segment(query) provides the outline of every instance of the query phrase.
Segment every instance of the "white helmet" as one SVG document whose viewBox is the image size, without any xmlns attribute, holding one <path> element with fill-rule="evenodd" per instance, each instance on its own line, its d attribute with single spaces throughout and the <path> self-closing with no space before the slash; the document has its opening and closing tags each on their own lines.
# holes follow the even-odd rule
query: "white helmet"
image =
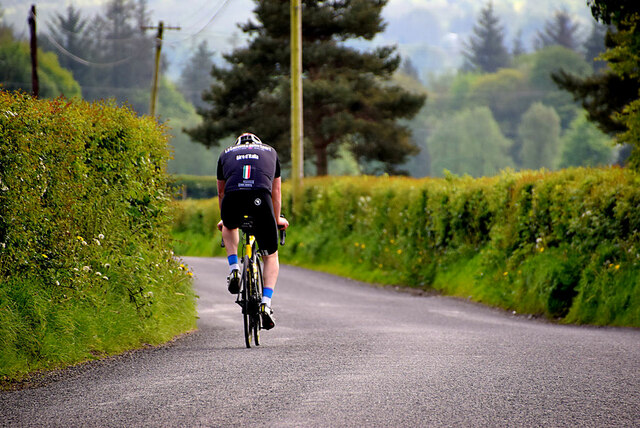
<svg viewBox="0 0 640 428">
<path fill-rule="evenodd" d="M 244 144 L 262 144 L 261 140 L 255 135 L 251 133 L 243 133 L 236 139 L 235 144 L 235 145 Z"/>
</svg>

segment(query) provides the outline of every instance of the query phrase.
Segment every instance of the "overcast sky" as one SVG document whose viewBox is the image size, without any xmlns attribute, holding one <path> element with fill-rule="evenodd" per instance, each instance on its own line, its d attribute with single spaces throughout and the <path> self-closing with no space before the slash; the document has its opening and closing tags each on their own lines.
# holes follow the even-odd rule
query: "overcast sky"
<svg viewBox="0 0 640 428">
<path fill-rule="evenodd" d="M 487 2 L 480 0 L 390 0 L 383 11 L 383 16 L 388 25 L 385 32 L 376 38 L 377 44 L 398 44 L 402 53 L 412 54 L 428 45 L 445 52 L 457 54 L 462 40 L 468 38 L 480 10 Z M 175 71 L 177 62 L 203 40 L 207 40 L 211 49 L 217 52 L 226 52 L 242 42 L 242 34 L 236 26 L 252 18 L 253 0 L 149 0 L 148 5 L 154 25 L 161 19 L 166 25 L 181 26 L 181 31 L 165 31 L 165 44 L 162 51 L 174 59 L 172 67 Z M 585 0 L 493 0 L 494 8 L 504 27 L 508 46 L 517 32 L 522 31 L 525 45 L 529 45 L 531 36 L 557 10 L 562 9 L 572 14 L 581 25 L 586 36 L 593 20 Z M 107 0 L 0 0 L 5 21 L 11 24 L 19 35 L 28 35 L 27 16 L 30 5 L 35 2 L 38 16 L 38 30 L 43 31 L 56 13 L 64 14 L 67 5 L 73 5 L 87 18 L 92 17 L 102 9 Z"/>
</svg>

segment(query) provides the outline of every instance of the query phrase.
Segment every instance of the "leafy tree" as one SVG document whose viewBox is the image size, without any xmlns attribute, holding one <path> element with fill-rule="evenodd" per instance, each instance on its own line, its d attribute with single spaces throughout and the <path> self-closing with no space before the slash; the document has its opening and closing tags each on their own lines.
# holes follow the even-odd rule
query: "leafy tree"
<svg viewBox="0 0 640 428">
<path fill-rule="evenodd" d="M 554 168 L 558 152 L 560 133 L 560 119 L 558 115 L 552 107 L 548 107 L 539 102 L 533 104 L 522 117 L 521 123 L 517 130 L 522 143 L 521 154 L 521 161 L 522 167 L 527 169 Z"/>
<path fill-rule="evenodd" d="M 393 47 L 380 47 L 373 51 L 363 51 L 348 47 L 344 42 L 352 38 L 371 39 L 385 27 L 380 14 L 387 0 L 338 0 L 330 2 L 305 0 L 302 8 L 304 93 L 304 127 L 307 156 L 312 153 L 318 175 L 328 174 L 328 160 L 337 156 L 339 148 L 345 143 L 359 162 L 380 161 L 381 170 L 391 172 L 417 149 L 410 141 L 408 128 L 397 123 L 397 119 L 410 118 L 418 112 L 425 100 L 425 96 L 412 94 L 388 82 L 401 62 Z M 241 28 L 252 37 L 248 47 L 236 49 L 225 57 L 229 67 L 213 67 L 214 84 L 203 98 L 212 108 L 198 110 L 204 119 L 202 125 L 188 130 L 194 139 L 208 146 L 218 145 L 221 139 L 250 129 L 278 149 L 283 160 L 288 159 L 290 142 L 289 67 L 289 3 L 275 0 L 256 1 L 255 14 L 259 23 L 249 22 Z"/>
<path fill-rule="evenodd" d="M 473 82 L 469 95 L 470 101 L 473 105 L 486 106 L 490 108 L 495 119 L 500 125 L 504 135 L 512 139 L 516 137 L 516 125 L 522 115 L 533 101 L 536 95 L 532 91 L 526 74 L 520 70 L 512 69 L 502 69 L 497 72 L 483 75 Z"/>
<path fill-rule="evenodd" d="M 473 29 L 473 34 L 466 44 L 463 53 L 465 60 L 464 69 L 469 70 L 489 72 L 494 72 L 501 68 L 509 66 L 510 58 L 508 51 L 504 44 L 504 31 L 499 22 L 498 17 L 494 14 L 492 2 L 489 2 L 481 11 L 477 22 Z"/>
<path fill-rule="evenodd" d="M 446 169 L 455 174 L 468 174 L 476 177 L 494 175 L 502 169 L 513 166 L 513 162 L 508 153 L 511 141 L 503 136 L 498 125 L 494 120 L 490 109 L 486 107 L 477 107 L 458 112 L 440 122 L 428 140 L 428 146 L 431 157 L 431 170 L 432 174 L 438 174 Z"/>
<path fill-rule="evenodd" d="M 538 51 L 533 54 L 533 63 L 530 72 L 530 76 L 532 87 L 538 91 L 540 96 L 539 100 L 548 106 L 554 107 L 561 119 L 562 129 L 566 128 L 575 117 L 577 113 L 577 106 L 571 96 L 564 92 L 557 89 L 552 78 L 552 74 L 561 72 L 563 70 L 578 76 L 586 76 L 592 73 L 592 69 L 581 54 L 561 46 L 550 46 Z"/>
<path fill-rule="evenodd" d="M 5 27 L 0 36 L 0 65 L 0 84 L 6 90 L 22 90 L 30 93 L 32 89 L 31 72 L 30 48 L 28 42 L 15 40 L 11 30 Z M 40 98 L 51 98 L 63 95 L 67 97 L 79 97 L 81 92 L 80 86 L 73 78 L 71 72 L 61 67 L 56 56 L 51 53 L 46 53 L 38 49 L 38 69 L 40 85 Z"/>
<path fill-rule="evenodd" d="M 562 152 L 559 167 L 564 168 L 575 166 L 597 166 L 606 165 L 610 163 L 612 159 L 612 150 L 610 138 L 599 130 L 594 124 L 588 121 L 586 115 L 577 116 L 561 139 Z"/>
<path fill-rule="evenodd" d="M 556 11 L 553 19 L 548 21 L 545 25 L 544 31 L 539 31 L 535 43 L 538 49 L 540 49 L 551 46 L 562 46 L 573 51 L 577 51 L 579 44 L 576 35 L 579 29 L 579 25 L 573 21 L 570 15 L 565 11 Z"/>
<path fill-rule="evenodd" d="M 187 62 L 183 68 L 179 80 L 179 90 L 183 93 L 187 100 L 197 107 L 202 108 L 206 106 L 202 99 L 202 95 L 211 84 L 211 70 L 213 66 L 213 62 L 212 58 L 215 53 L 208 48 L 207 40 L 199 44 L 196 51 L 193 55 Z"/>
</svg>

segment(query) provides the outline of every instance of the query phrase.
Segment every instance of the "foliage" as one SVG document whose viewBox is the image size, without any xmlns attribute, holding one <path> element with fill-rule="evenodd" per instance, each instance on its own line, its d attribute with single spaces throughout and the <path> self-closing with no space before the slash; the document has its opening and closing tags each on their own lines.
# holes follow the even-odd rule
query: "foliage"
<svg viewBox="0 0 640 428">
<path fill-rule="evenodd" d="M 446 158 L 459 158 L 461 153 L 472 158 L 468 150 L 469 140 L 458 139 L 465 132 L 452 128 L 437 147 L 432 147 L 426 136 L 433 136 L 442 132 L 441 126 L 446 123 L 450 125 L 454 117 L 462 111 L 477 107 L 489 107 L 493 117 L 499 126 L 502 136 L 510 140 L 508 156 L 512 160 L 507 162 L 499 161 L 495 163 L 498 169 L 511 165 L 517 168 L 526 167 L 522 155 L 522 141 L 517 132 L 524 114 L 534 103 L 541 103 L 555 109 L 560 118 L 560 133 L 567 129 L 580 110 L 569 95 L 557 89 L 549 75 L 560 68 L 584 76 L 591 68 L 580 54 L 559 46 L 553 46 L 528 54 L 521 55 L 514 59 L 511 68 L 503 68 L 494 73 L 458 73 L 454 75 L 439 76 L 430 83 L 430 101 L 410 123 L 416 143 L 421 149 L 419 157 L 405 164 L 412 176 L 421 176 L 441 173 L 443 166 L 438 164 L 439 153 L 447 152 Z M 468 173 L 476 175 L 478 170 L 468 170 L 453 165 L 444 167 L 458 174 Z M 543 134 L 546 130 L 546 126 L 539 129 Z M 424 165 L 431 165 L 437 168 L 431 169 Z M 551 162 L 547 167 L 552 167 L 556 164 Z M 496 145 L 501 145 L 500 141 L 496 141 Z"/>
<path fill-rule="evenodd" d="M 589 120 L 595 123 L 603 132 L 614 135 L 624 132 L 627 128 L 620 115 L 625 107 L 635 99 L 640 90 L 640 80 L 626 78 L 611 72 L 607 72 L 584 77 L 579 77 L 561 70 L 552 74 L 553 81 L 562 89 L 571 93 L 574 99 L 581 102 L 582 107 L 587 111 Z"/>
<path fill-rule="evenodd" d="M 640 54 L 640 26 L 640 6 L 637 2 L 628 0 L 588 0 L 593 16 L 602 23 L 613 26 L 607 33 L 605 43 L 608 50 L 600 57 L 608 62 L 611 71 L 586 78 L 580 78 L 566 74 L 560 74 L 553 77 L 560 87 L 572 93 L 576 99 L 581 101 L 583 105 L 589 112 L 589 119 L 597 122 L 602 130 L 615 134 L 619 143 L 630 144 L 633 148 L 629 162 L 631 166 L 637 169 L 640 164 L 640 152 L 638 148 L 640 140 Z"/>
<path fill-rule="evenodd" d="M 493 118 L 491 111 L 486 107 L 479 107 L 454 114 L 450 119 L 442 121 L 429 138 L 428 143 L 431 159 L 431 172 L 435 175 L 441 175 L 445 169 L 455 174 L 467 174 L 477 177 L 497 174 L 501 169 L 514 166 L 512 160 L 508 154 L 511 142 L 502 135 L 499 127 Z"/>
<path fill-rule="evenodd" d="M 30 49 L 27 42 L 15 40 L 11 31 L 6 28 L 0 37 L 0 74 L 0 85 L 7 90 L 22 90 L 28 92 L 32 91 Z M 69 97 L 77 97 L 81 95 L 80 87 L 69 71 L 61 67 L 55 55 L 38 50 L 38 74 L 40 86 L 40 96 L 44 98 L 51 98 L 63 95 Z"/>
<path fill-rule="evenodd" d="M 129 109 L 115 107 L 113 102 L 89 103 L 62 99 L 35 100 L 25 95 L 2 91 L 0 95 L 0 201 L 0 378 L 43 368 L 51 368 L 170 339 L 175 335 L 195 327 L 195 301 L 188 272 L 170 252 L 171 242 L 172 203 L 166 167 L 168 156 L 165 131 L 152 117 L 139 118 Z"/>
<path fill-rule="evenodd" d="M 199 44 L 196 51 L 183 67 L 179 78 L 179 82 L 178 86 L 180 91 L 189 102 L 198 108 L 205 108 L 206 104 L 202 99 L 203 93 L 208 89 L 211 84 L 211 77 L 210 73 L 213 66 L 213 62 L 212 58 L 214 54 L 209 48 L 206 40 Z"/>
<path fill-rule="evenodd" d="M 588 121 L 585 115 L 581 115 L 574 120 L 569 128 L 562 137 L 562 152 L 559 167 L 564 168 L 575 166 L 602 166 L 610 164 L 613 158 L 612 151 L 612 142 L 608 136 L 604 134 L 592 123 Z"/>
<path fill-rule="evenodd" d="M 481 11 L 477 22 L 473 29 L 473 33 L 465 47 L 464 56 L 466 61 L 465 66 L 465 70 L 470 70 L 493 73 L 502 68 L 508 67 L 510 62 L 510 56 L 508 51 L 504 44 L 504 31 L 497 16 L 495 16 L 493 9 L 493 3 L 489 2 Z"/>
<path fill-rule="evenodd" d="M 388 82 L 401 60 L 392 47 L 380 47 L 373 51 L 362 51 L 346 46 L 345 40 L 356 38 L 371 39 L 384 28 L 380 14 L 386 0 L 368 0 L 323 2 L 304 0 L 302 13 L 303 72 L 305 76 L 303 100 L 306 143 L 305 158 L 315 160 L 317 174 L 324 175 L 328 173 L 328 159 L 336 157 L 338 150 L 348 140 L 348 148 L 360 162 L 378 161 L 385 171 L 391 172 L 417 149 L 410 143 L 408 127 L 397 124 L 396 119 L 413 117 L 422 106 L 425 96 L 412 94 Z M 283 159 L 289 159 L 290 141 L 290 83 L 289 72 L 290 64 L 289 45 L 290 3 L 271 0 L 256 2 L 255 13 L 258 23 L 249 22 L 241 28 L 251 36 L 249 46 L 237 49 L 225 57 L 229 67 L 214 66 L 212 73 L 215 82 L 203 98 L 212 108 L 202 112 L 203 123 L 189 131 L 193 138 L 208 146 L 218 146 L 220 139 L 249 129 L 277 149 Z"/>
<path fill-rule="evenodd" d="M 577 113 L 577 107 L 570 95 L 558 90 L 552 79 L 553 74 L 563 70 L 577 76 L 586 76 L 592 72 L 590 65 L 586 62 L 581 54 L 560 46 L 550 46 L 539 51 L 535 54 L 530 76 L 532 86 L 541 93 L 540 101 L 546 105 L 554 108 L 560 117 L 563 130 L 574 119 Z"/>
<path fill-rule="evenodd" d="M 606 71 L 607 65 L 606 61 L 602 60 L 599 56 L 606 51 L 605 42 L 605 38 L 607 31 L 607 26 L 604 25 L 598 22 L 593 22 L 592 30 L 584 45 L 585 55 L 585 59 L 588 63 L 592 63 L 592 67 L 596 73 Z"/>
<path fill-rule="evenodd" d="M 640 179 L 633 171 L 621 169 L 570 169 L 557 172 L 506 172 L 491 178 L 460 178 L 450 175 L 442 179 L 416 179 L 369 176 L 307 179 L 304 184 L 301 213 L 292 219 L 286 245 L 280 249 L 281 261 L 318 269 L 325 269 L 357 279 L 385 284 L 400 284 L 422 289 L 431 289 L 516 311 L 558 319 L 562 322 L 640 326 L 640 214 L 637 209 L 640 198 Z M 219 216 L 216 201 L 187 201 L 183 202 L 186 212 L 201 212 L 191 218 L 195 225 L 192 229 L 207 233 L 199 243 L 209 242 L 208 256 L 218 240 L 211 233 Z M 291 213 L 291 191 L 285 184 L 283 210 Z M 185 233 L 191 223 L 183 220 L 175 229 Z"/>
<path fill-rule="evenodd" d="M 59 60 L 62 67 L 71 71 L 76 80 L 84 82 L 91 71 L 87 65 L 80 62 L 70 55 L 86 55 L 91 47 L 90 39 L 83 36 L 87 29 L 88 20 L 83 17 L 80 11 L 70 4 L 66 10 L 66 14 L 55 13 L 54 21 L 48 23 L 48 33 L 45 33 L 45 37 L 41 37 L 41 44 L 48 50 L 56 51 L 54 43 L 58 43 L 69 54 L 63 54 L 59 55 Z"/>
<path fill-rule="evenodd" d="M 104 9 L 90 21 L 91 25 L 87 25 L 88 20 L 81 15 L 79 11 L 70 6 L 66 15 L 58 15 L 50 26 L 46 37 L 40 37 L 43 47 L 48 50 L 57 52 L 64 56 L 65 65 L 69 66 L 82 88 L 84 98 L 90 100 L 114 98 L 121 104 L 128 101 L 132 90 L 141 89 L 148 93 L 154 70 L 154 44 L 155 34 L 147 36 L 141 27 L 149 25 L 150 16 L 146 0 L 108 0 L 104 5 Z M 149 102 L 135 106 L 138 113 L 149 113 Z"/>
<path fill-rule="evenodd" d="M 487 73 L 477 78 L 471 85 L 469 96 L 469 103 L 476 106 L 485 106 L 490 108 L 495 119 L 499 124 L 504 135 L 511 139 L 516 139 L 516 126 L 522 115 L 538 97 L 531 88 L 527 74 L 521 70 L 506 68 L 493 73 Z"/>
<path fill-rule="evenodd" d="M 579 42 L 576 38 L 576 35 L 579 31 L 579 24 L 572 22 L 571 16 L 565 11 L 556 11 L 552 20 L 547 21 L 543 31 L 539 31 L 535 43 L 538 49 L 551 46 L 561 46 L 574 51 L 578 51 Z"/>
<path fill-rule="evenodd" d="M 541 103 L 534 103 L 523 116 L 518 131 L 519 137 L 522 143 L 521 150 L 521 165 L 526 169 L 554 168 L 559 150 L 560 140 L 560 120 L 553 107 L 549 107 L 545 106 Z"/>
</svg>

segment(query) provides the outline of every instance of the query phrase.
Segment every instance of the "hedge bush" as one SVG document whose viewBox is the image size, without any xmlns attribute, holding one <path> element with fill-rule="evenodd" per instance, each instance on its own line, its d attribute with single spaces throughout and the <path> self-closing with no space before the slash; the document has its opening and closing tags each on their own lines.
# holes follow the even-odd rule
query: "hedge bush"
<svg viewBox="0 0 640 428">
<path fill-rule="evenodd" d="M 111 102 L 89 103 L 62 99 L 37 100 L 25 95 L 0 91 L 0 250 L 0 378 L 12 378 L 33 370 L 58 366 L 151 343 L 160 343 L 195 327 L 195 301 L 189 272 L 171 253 L 172 200 L 166 168 L 169 155 L 165 130 L 151 117 L 137 117 L 130 109 L 117 107 Z"/>
<path fill-rule="evenodd" d="M 460 296 L 507 309 L 574 323 L 640 326 L 640 180 L 636 172 L 620 169 L 571 169 L 553 173 L 548 171 L 506 172 L 493 178 L 448 177 L 444 179 L 427 179 L 355 177 L 305 179 L 301 210 L 292 220 L 286 246 L 281 249 L 282 261 L 330 271 L 363 280 L 387 284 L 399 284 L 426 289 L 434 288 L 447 294 Z M 218 218 L 217 203 L 200 204 L 201 218 Z M 292 213 L 291 193 L 285 185 L 283 210 Z M 192 238 L 200 230 L 211 234 L 211 227 L 192 228 Z"/>
</svg>

